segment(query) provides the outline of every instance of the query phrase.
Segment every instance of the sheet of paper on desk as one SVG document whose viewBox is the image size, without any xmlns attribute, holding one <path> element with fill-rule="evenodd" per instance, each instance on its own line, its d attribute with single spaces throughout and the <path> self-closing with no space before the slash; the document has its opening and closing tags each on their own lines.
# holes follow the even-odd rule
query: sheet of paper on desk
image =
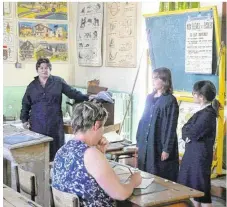
<svg viewBox="0 0 227 207">
<path fill-rule="evenodd" d="M 115 132 L 109 132 L 102 135 L 110 142 L 117 142 L 125 140 L 124 139 L 124 138 Z"/>
<path fill-rule="evenodd" d="M 148 187 L 154 180 L 154 178 L 149 178 L 151 179 L 142 179 L 142 181 L 140 185 L 135 188 L 139 189 L 144 189 Z"/>
<path fill-rule="evenodd" d="M 8 144 L 11 145 L 20 143 L 25 142 L 26 142 L 42 138 L 43 137 L 45 136 L 43 135 L 37 134 L 33 132 L 29 133 L 31 134 L 20 133 L 7 136 L 4 136 L 4 144 Z"/>
</svg>

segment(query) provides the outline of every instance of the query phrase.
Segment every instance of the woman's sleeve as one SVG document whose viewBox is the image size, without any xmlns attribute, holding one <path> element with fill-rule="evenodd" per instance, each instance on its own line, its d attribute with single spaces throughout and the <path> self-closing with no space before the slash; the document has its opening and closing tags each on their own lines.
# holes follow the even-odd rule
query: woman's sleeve
<svg viewBox="0 0 227 207">
<path fill-rule="evenodd" d="M 185 138 L 187 137 L 191 140 L 198 140 L 204 137 L 205 135 L 210 133 L 213 128 L 213 122 L 211 118 L 210 113 L 206 112 L 204 112 L 196 116 L 196 118 L 192 121 L 190 125 L 188 123 L 188 125 L 186 124 L 182 129 L 182 136 L 183 134 Z"/>
<path fill-rule="evenodd" d="M 65 81 L 65 80 L 62 79 L 62 91 L 65 95 L 71 99 L 74 99 L 79 102 L 86 101 L 88 101 L 88 96 L 83 94 L 79 91 L 68 85 Z"/>
<path fill-rule="evenodd" d="M 164 129 L 162 130 L 165 130 L 165 136 L 163 142 L 163 149 L 162 151 L 169 153 L 172 151 L 174 144 L 176 136 L 176 130 L 178 121 L 179 111 L 179 107 L 177 101 L 174 100 L 167 108 L 166 113 L 165 122 L 166 124 Z"/>
</svg>

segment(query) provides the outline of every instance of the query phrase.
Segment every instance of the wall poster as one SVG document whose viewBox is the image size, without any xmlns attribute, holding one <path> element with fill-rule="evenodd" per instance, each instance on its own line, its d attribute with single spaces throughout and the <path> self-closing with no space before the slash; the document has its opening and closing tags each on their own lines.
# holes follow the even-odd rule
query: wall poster
<svg viewBox="0 0 227 207">
<path fill-rule="evenodd" d="M 208 74 L 212 74 L 212 69 L 213 47 L 213 18 L 211 17 L 205 17 L 207 18 L 202 17 L 202 19 L 200 18 L 190 20 L 190 18 L 186 23 L 186 35 L 185 56 L 185 72 L 187 73 Z"/>
<path fill-rule="evenodd" d="M 80 3 L 78 4 L 78 8 L 77 39 L 77 44 L 78 64 L 81 66 L 102 66 L 102 38 L 103 16 L 103 3 L 101 2 L 93 2 L 91 3 Z"/>
<path fill-rule="evenodd" d="M 42 57 L 44 57 L 49 58 L 51 62 L 67 62 L 68 60 L 68 44 L 66 43 L 60 43 L 43 41 L 25 40 L 20 39 L 19 42 L 19 52 L 18 57 L 19 55 L 19 60 L 25 62 L 33 62 Z"/>
<path fill-rule="evenodd" d="M 3 14 L 4 18 L 12 18 L 12 13 L 13 15 L 12 8 L 12 3 L 10 2 L 3 2 Z"/>
<path fill-rule="evenodd" d="M 53 24 L 49 23 L 33 22 L 20 22 L 18 23 L 19 37 L 22 38 L 32 39 L 34 40 L 39 39 L 47 41 L 61 41 L 66 42 L 68 39 L 68 25 L 66 24 Z"/>
<path fill-rule="evenodd" d="M 67 2 L 18 2 L 17 5 L 17 17 L 21 19 L 36 19 L 55 20 L 68 20 L 68 9 Z"/>
<path fill-rule="evenodd" d="M 115 67 L 136 67 L 137 63 L 137 50 L 136 52 L 137 44 L 137 2 L 122 2 L 120 3 L 116 2 L 107 3 L 107 27 L 106 58 L 106 66 Z"/>
<path fill-rule="evenodd" d="M 19 60 L 27 62 L 34 61 L 42 57 L 47 57 L 53 62 L 64 62 L 68 61 L 68 24 L 49 23 L 35 22 L 18 22 L 19 49 Z"/>
<path fill-rule="evenodd" d="M 9 20 L 4 19 L 3 26 L 3 61 L 6 62 L 14 62 L 16 57 L 15 44 L 15 37 L 14 39 L 15 30 L 13 22 Z"/>
</svg>

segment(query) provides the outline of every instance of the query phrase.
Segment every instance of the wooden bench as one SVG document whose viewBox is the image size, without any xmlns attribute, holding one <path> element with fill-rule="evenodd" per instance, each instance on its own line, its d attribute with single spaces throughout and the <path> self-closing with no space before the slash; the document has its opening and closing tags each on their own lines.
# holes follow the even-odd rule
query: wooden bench
<svg viewBox="0 0 227 207">
<path fill-rule="evenodd" d="M 34 207 L 41 207 L 40 205 L 24 196 L 21 194 L 17 192 L 13 189 L 3 184 L 3 206 L 6 207 L 13 207 L 18 206 L 29 207 L 33 206 Z"/>
</svg>

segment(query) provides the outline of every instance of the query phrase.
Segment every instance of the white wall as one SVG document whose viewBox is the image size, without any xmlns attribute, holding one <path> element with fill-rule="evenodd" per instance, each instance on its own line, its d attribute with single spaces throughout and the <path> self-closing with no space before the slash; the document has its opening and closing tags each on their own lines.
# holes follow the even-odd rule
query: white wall
<svg viewBox="0 0 227 207">
<path fill-rule="evenodd" d="M 220 1 L 214 1 L 212 2 L 200 2 L 200 6 L 203 7 L 217 6 L 217 9 L 219 17 L 223 16 L 222 15 L 222 2 Z"/>
</svg>

